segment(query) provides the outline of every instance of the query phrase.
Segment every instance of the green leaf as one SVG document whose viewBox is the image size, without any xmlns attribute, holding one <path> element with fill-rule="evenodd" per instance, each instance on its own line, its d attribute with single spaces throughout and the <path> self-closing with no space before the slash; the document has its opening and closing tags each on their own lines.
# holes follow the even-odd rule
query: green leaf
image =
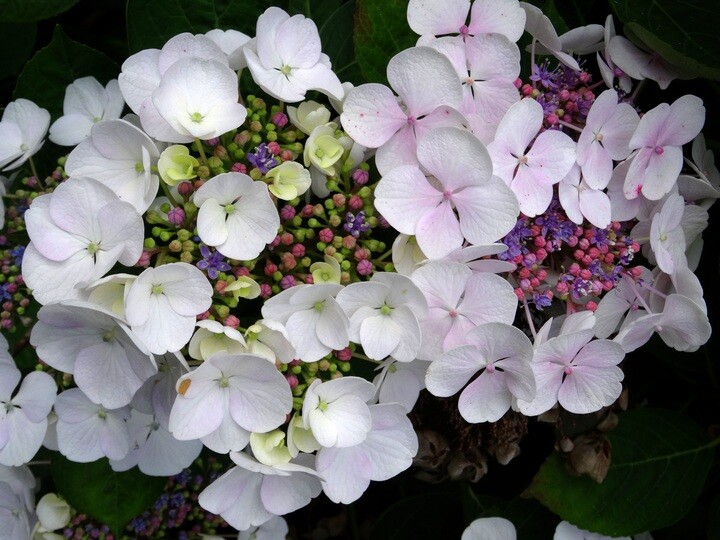
<svg viewBox="0 0 720 540">
<path fill-rule="evenodd" d="M 52 40 L 49 45 L 36 53 L 21 72 L 12 99 L 25 98 L 48 110 L 54 119 L 62 115 L 62 107 L 66 87 L 79 77 L 93 76 L 104 84 L 111 79 L 117 77 L 119 69 L 117 65 L 101 52 L 73 41 L 66 36 L 59 26 L 56 25 Z"/>
<path fill-rule="evenodd" d="M 254 37 L 257 18 L 270 6 L 277 3 L 270 0 L 155 0 L 151 2 L 144 0 L 127 0 L 127 30 L 130 52 L 135 53 L 146 48 L 160 48 L 171 38 L 183 32 L 189 32 L 195 34 L 203 34 L 210 30 L 218 28 L 223 30 L 234 29 Z"/>
<path fill-rule="evenodd" d="M 0 0 L 0 21 L 22 23 L 40 21 L 57 15 L 67 10 L 79 1 L 77 0 Z"/>
<path fill-rule="evenodd" d="M 632 33 L 650 49 L 656 52 L 669 62 L 691 75 L 720 80 L 720 35 L 716 28 L 720 15 L 720 3 L 703 0 L 684 0 L 680 2 L 671 2 L 656 0 L 611 0 L 611 4 L 619 18 L 626 26 L 626 33 Z"/>
<path fill-rule="evenodd" d="M 438 491 L 404 498 L 392 506 L 381 515 L 374 526 L 369 540 L 414 540 L 420 538 L 459 538 L 464 527 L 463 522 L 461 498 L 457 491 Z M 449 527 L 451 523 L 456 530 Z"/>
<path fill-rule="evenodd" d="M 619 426 L 609 434 L 612 450 L 612 461 L 605 481 L 599 484 L 586 477 L 574 477 L 566 472 L 561 457 L 554 453 L 543 465 L 526 492 L 564 519 L 583 529 L 611 536 L 627 536 L 668 526 L 681 518 L 693 505 L 701 491 L 713 459 L 713 448 L 720 439 L 710 443 L 702 429 L 683 415 L 671 410 L 651 409 L 639 409 L 621 414 Z"/>
<path fill-rule="evenodd" d="M 407 48 L 414 46 L 419 36 L 412 32 L 407 23 L 406 16 L 408 0 L 357 0 L 354 37 L 356 56 L 357 61 L 363 74 L 368 81 L 387 84 L 386 69 L 388 62 L 394 55 Z"/>
<path fill-rule="evenodd" d="M 292 15 L 301 14 L 313 20 L 319 29 L 327 22 L 327 20 L 345 3 L 341 0 L 289 0 L 288 7 L 288 13 Z"/>
<path fill-rule="evenodd" d="M 512 522 L 516 529 L 518 540 L 534 540 L 538 538 L 552 538 L 558 521 L 556 516 L 535 500 L 522 498 L 518 497 L 510 501 L 503 512 L 502 516 Z"/>
<path fill-rule="evenodd" d="M 334 71 L 341 81 L 349 81 L 355 84 L 361 84 L 363 80 L 356 60 L 353 39 L 353 32 L 355 5 L 355 0 L 343 4 L 331 14 L 320 28 L 319 32 L 324 52 L 330 57 Z"/>
<path fill-rule="evenodd" d="M 101 523 L 108 525 L 117 538 L 129 521 L 151 507 L 163 490 L 166 483 L 167 478 L 146 476 L 136 468 L 119 473 L 112 470 L 106 458 L 90 463 L 74 463 L 58 453 L 53 453 L 51 460 L 51 471 L 58 492 L 80 513 L 85 513 Z"/>
<path fill-rule="evenodd" d="M 0 22 L 0 79 L 3 79 L 16 76 L 27 62 L 32 53 L 37 31 L 37 25 L 33 23 L 16 23 Z"/>
</svg>

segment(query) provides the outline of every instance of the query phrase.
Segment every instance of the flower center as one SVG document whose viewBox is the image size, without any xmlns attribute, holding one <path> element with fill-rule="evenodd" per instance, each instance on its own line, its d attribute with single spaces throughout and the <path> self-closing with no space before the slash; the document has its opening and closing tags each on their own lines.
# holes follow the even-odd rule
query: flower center
<svg viewBox="0 0 720 540">
<path fill-rule="evenodd" d="M 99 250 L 99 246 L 96 242 L 92 242 L 88 244 L 87 248 L 86 248 L 89 254 L 94 255 Z"/>
<path fill-rule="evenodd" d="M 156 285 L 154 285 L 151 290 L 152 294 L 157 295 L 159 295 L 163 293 L 163 286 L 160 284 Z"/>
<path fill-rule="evenodd" d="M 195 123 L 200 123 L 203 119 L 204 118 L 203 115 L 198 112 L 194 112 L 190 117 L 191 121 Z"/>
<path fill-rule="evenodd" d="M 458 315 L 458 311 L 455 309 L 453 309 L 449 311 L 449 316 L 452 318 L 456 318 Z"/>
<path fill-rule="evenodd" d="M 286 76 L 288 76 L 292 71 L 292 67 L 288 65 L 283 65 L 280 69 L 281 73 Z"/>
<path fill-rule="evenodd" d="M 386 304 L 384 304 L 380 309 L 380 313 L 384 315 L 388 315 L 391 313 L 392 309 L 391 307 Z"/>
<path fill-rule="evenodd" d="M 234 213 L 235 209 L 234 205 L 232 204 L 226 204 L 224 208 L 225 212 L 229 215 L 233 213 Z"/>
<path fill-rule="evenodd" d="M 657 155 L 662 155 L 664 152 L 664 148 L 659 146 L 656 146 L 654 150 Z"/>
</svg>

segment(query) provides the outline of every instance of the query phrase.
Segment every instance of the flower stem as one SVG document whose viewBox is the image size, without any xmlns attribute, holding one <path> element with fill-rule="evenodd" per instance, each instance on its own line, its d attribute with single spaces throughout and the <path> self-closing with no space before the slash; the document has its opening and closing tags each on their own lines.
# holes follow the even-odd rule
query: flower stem
<svg viewBox="0 0 720 540">
<path fill-rule="evenodd" d="M 45 187 L 39 175 L 38 176 L 37 170 L 32 157 L 29 157 L 29 162 L 32 173 L 36 180 L 39 186 L 43 189 Z"/>
<path fill-rule="evenodd" d="M 200 155 L 202 163 L 207 166 L 208 164 L 206 155 L 203 147 L 201 142 L 199 138 L 196 138 L 194 142 L 195 142 L 195 146 Z"/>
<path fill-rule="evenodd" d="M 527 300 L 524 296 L 523 299 L 523 303 L 525 315 L 528 322 L 529 328 L 534 339 L 537 339 L 537 334 L 532 318 Z"/>
</svg>

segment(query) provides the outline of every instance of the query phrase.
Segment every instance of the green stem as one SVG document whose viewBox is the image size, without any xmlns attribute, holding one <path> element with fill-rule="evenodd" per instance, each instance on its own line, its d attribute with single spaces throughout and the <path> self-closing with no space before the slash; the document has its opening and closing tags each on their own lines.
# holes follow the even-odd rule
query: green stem
<svg viewBox="0 0 720 540">
<path fill-rule="evenodd" d="M 32 157 L 30 157 L 29 160 L 31 171 L 36 180 L 41 188 L 44 189 L 44 185 L 39 175 L 38 175 L 34 161 Z"/>
<path fill-rule="evenodd" d="M 171 204 L 175 207 L 182 207 L 182 206 L 173 196 L 171 191 L 169 187 L 165 182 L 161 180 L 160 183 L 163 191 L 165 195 L 169 200 Z"/>
<path fill-rule="evenodd" d="M 203 147 L 201 142 L 199 138 L 196 138 L 195 141 L 196 150 L 200 153 L 202 164 L 208 166 L 207 158 Z"/>
</svg>

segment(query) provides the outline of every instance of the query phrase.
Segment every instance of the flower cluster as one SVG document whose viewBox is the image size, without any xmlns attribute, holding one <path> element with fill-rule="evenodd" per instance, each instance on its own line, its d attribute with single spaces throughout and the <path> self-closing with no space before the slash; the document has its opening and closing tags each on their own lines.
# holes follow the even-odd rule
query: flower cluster
<svg viewBox="0 0 720 540">
<path fill-rule="evenodd" d="M 39 358 L 38 369 L 23 378 L 3 341 L 0 345 L 0 464 L 15 467 L 28 463 L 42 445 L 80 463 L 107 458 L 116 472 L 136 467 L 149 476 L 177 476 L 163 503 L 129 525 L 139 537 L 158 533 L 204 513 L 178 493 L 193 482 L 182 473 L 206 449 L 228 456 L 231 464 L 198 493 L 198 505 L 240 531 L 279 526 L 277 518 L 304 506 L 323 491 L 332 502 L 352 503 L 375 481 L 387 480 L 410 467 L 419 443 L 408 416 L 424 387 L 436 397 L 458 396 L 458 413 L 469 423 L 497 422 L 511 410 L 533 417 L 558 409 L 585 415 L 611 406 L 621 395 L 624 356 L 658 334 L 671 348 L 696 351 L 711 335 L 701 288 L 694 274 L 710 204 L 720 195 L 720 176 L 700 134 L 706 111 L 697 96 L 686 96 L 638 115 L 634 80 L 663 76 L 637 71 L 637 54 L 612 28 L 593 25 L 561 37 L 537 8 L 515 0 L 452 2 L 410 0 L 408 25 L 420 35 L 418 45 L 393 56 L 387 67 L 388 84 L 343 85 L 333 71 L 312 20 L 271 7 L 259 18 L 254 39 L 233 31 L 177 35 L 159 49 L 142 50 L 127 59 L 118 78 L 105 87 L 88 77 L 68 87 L 64 115 L 50 126 L 50 140 L 73 148 L 44 182 L 35 174 L 7 193 L 6 230 L 0 238 L 2 328 L 33 326 L 28 338 Z M 7 107 L 0 128 L 14 136 L 0 152 L 0 166 L 15 170 L 41 148 L 50 114 L 24 99 Z M 532 71 L 522 83 L 518 41 L 525 31 L 531 35 Z M 238 73 L 247 68 L 261 95 L 241 95 Z M 603 82 L 593 83 L 586 55 L 596 51 Z M 77 515 L 65 534 L 83 538 L 83 519 Z M 28 527 L 26 511 L 8 518 L 17 531 Z M 328 105 L 304 99 L 310 90 L 328 98 Z M 30 295 L 40 306 L 35 318 L 27 317 Z M 371 382 L 362 376 L 368 364 L 380 371 Z M 693 141 L 692 160 L 684 160 L 682 146 Z M 529 332 L 514 326 L 519 309 Z M 123 117 L 121 98 L 133 112 Z"/>
</svg>

